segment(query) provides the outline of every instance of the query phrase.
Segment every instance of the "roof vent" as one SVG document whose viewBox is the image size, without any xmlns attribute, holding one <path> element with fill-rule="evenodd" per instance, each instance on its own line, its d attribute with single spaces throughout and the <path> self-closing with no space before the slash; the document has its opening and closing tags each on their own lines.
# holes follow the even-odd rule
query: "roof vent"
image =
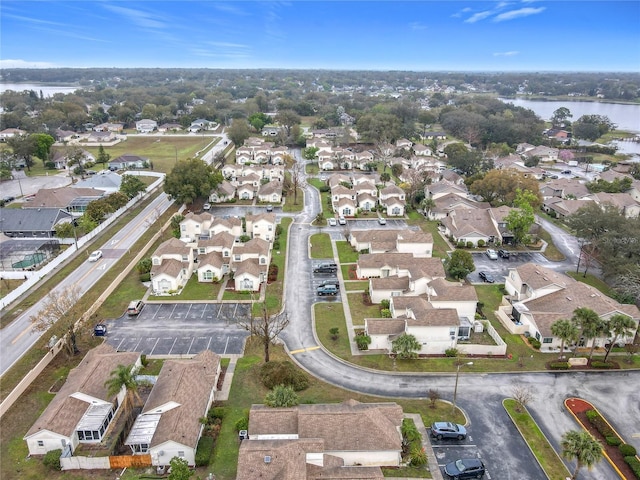
<svg viewBox="0 0 640 480">
<path fill-rule="evenodd" d="M 271 462 L 271 456 L 265 456 L 264 459 L 264 463 L 266 464 L 270 464 Z"/>
<path fill-rule="evenodd" d="M 569 301 L 572 301 L 572 298 L 568 296 L 565 298 Z"/>
</svg>

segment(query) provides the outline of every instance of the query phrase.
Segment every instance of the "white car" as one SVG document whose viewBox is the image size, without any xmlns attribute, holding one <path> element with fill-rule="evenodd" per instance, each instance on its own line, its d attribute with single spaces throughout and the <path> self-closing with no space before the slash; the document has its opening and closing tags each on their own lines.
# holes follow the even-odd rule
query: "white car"
<svg viewBox="0 0 640 480">
<path fill-rule="evenodd" d="M 337 222 L 335 218 L 332 217 L 328 219 L 328 222 L 329 226 L 337 226 Z"/>
<path fill-rule="evenodd" d="M 492 260 L 498 260 L 498 255 L 496 251 L 492 249 L 487 249 L 486 251 L 486 255 Z"/>
<path fill-rule="evenodd" d="M 91 262 L 95 262 L 99 260 L 102 256 L 102 251 L 98 250 L 91 253 L 88 259 Z"/>
<path fill-rule="evenodd" d="M 342 225 L 346 225 L 346 220 L 344 216 L 340 216 L 338 220 L 339 224 Z"/>
<path fill-rule="evenodd" d="M 378 217 L 378 223 L 381 225 L 386 225 L 387 221 L 386 222 L 386 218 L 382 217 Z"/>
<path fill-rule="evenodd" d="M 207 211 L 211 209 L 211 205 L 209 203 L 205 203 L 203 206 L 203 210 Z"/>
</svg>

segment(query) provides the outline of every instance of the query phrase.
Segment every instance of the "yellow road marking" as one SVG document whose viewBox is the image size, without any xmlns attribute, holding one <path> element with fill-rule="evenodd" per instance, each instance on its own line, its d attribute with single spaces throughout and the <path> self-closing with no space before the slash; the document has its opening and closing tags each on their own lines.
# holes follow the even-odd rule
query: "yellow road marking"
<svg viewBox="0 0 640 480">
<path fill-rule="evenodd" d="M 290 352 L 291 354 L 304 353 L 302 352 L 312 351 L 320 348 L 320 346 L 312 346 L 314 347 L 309 347 L 296 350 Z"/>
</svg>

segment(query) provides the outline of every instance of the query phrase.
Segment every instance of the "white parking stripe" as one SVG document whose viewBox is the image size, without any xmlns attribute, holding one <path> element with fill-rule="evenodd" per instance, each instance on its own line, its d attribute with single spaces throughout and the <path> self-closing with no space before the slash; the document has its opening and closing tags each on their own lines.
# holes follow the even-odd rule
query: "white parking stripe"
<svg viewBox="0 0 640 480">
<path fill-rule="evenodd" d="M 193 337 L 190 344 L 189 349 L 187 351 L 188 355 L 190 353 L 192 346 L 195 340 L 195 337 Z"/>
<path fill-rule="evenodd" d="M 160 339 L 161 338 L 158 338 L 155 343 L 152 349 L 151 350 L 150 354 L 153 354 L 153 352 L 155 349 Z"/>
<path fill-rule="evenodd" d="M 224 354 L 226 354 L 227 348 L 229 341 L 229 337 L 228 336 L 226 342 L 225 346 L 223 355 Z"/>
<path fill-rule="evenodd" d="M 172 351 L 174 346 L 175 346 L 175 342 L 176 343 L 178 338 L 176 338 L 178 337 L 174 338 L 174 341 L 171 348 L 170 349 L 168 353 L 171 354 Z"/>
</svg>

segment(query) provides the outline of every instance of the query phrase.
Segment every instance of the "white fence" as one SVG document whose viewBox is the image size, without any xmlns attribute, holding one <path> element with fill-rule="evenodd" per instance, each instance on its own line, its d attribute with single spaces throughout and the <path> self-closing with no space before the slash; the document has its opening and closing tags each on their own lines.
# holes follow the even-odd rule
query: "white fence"
<svg viewBox="0 0 640 480">
<path fill-rule="evenodd" d="M 62 471 L 69 470 L 77 470 L 81 469 L 86 470 L 99 469 L 103 470 L 107 469 L 111 469 L 110 460 L 109 456 L 103 457 L 70 456 L 72 457 L 61 457 L 60 462 Z"/>
<path fill-rule="evenodd" d="M 0 278 L 13 279 L 22 279 L 27 277 L 25 282 L 0 300 L 0 309 L 4 309 L 38 283 L 44 277 L 52 272 L 67 260 L 74 256 L 79 249 L 85 245 L 118 219 L 123 214 L 138 202 L 142 198 L 134 197 L 126 205 L 115 212 L 95 229 L 86 235 L 77 240 L 77 249 L 75 243 L 54 259 L 49 262 L 40 269 L 36 271 L 24 272 L 26 271 L 6 271 L 0 272 Z M 164 174 L 153 172 L 144 172 L 145 175 L 158 177 L 158 180 L 145 189 L 147 193 L 151 192 L 162 184 Z M 129 175 L 138 174 L 141 172 L 124 172 Z"/>
<path fill-rule="evenodd" d="M 458 343 L 457 347 L 462 353 L 474 355 L 502 356 L 506 354 L 507 345 L 506 344 L 494 328 L 488 321 L 483 323 L 487 332 L 491 337 L 495 341 L 496 345 L 466 344 L 462 344 Z"/>
</svg>

